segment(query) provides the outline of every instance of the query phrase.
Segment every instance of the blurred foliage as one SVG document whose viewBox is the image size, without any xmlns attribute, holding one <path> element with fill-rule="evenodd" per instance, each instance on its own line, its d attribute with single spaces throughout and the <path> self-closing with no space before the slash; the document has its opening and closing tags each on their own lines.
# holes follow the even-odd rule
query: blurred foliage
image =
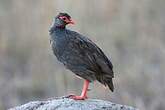
<svg viewBox="0 0 165 110">
<path fill-rule="evenodd" d="M 165 0 L 80 0 L 51 0 L 47 1 L 43 0 L 0 0 L 0 110 L 4 110 L 13 106 L 25 103 L 32 100 L 40 100 L 52 97 L 65 95 L 71 92 L 78 94 L 81 90 L 83 80 L 78 79 L 68 70 L 64 69 L 63 65 L 58 62 L 54 56 L 50 48 L 48 31 L 54 16 L 61 12 L 68 12 L 76 22 L 76 26 L 68 26 L 70 28 L 88 36 L 101 47 L 106 54 L 113 62 L 115 74 L 115 92 L 111 93 L 108 89 L 103 89 L 102 85 L 98 83 L 91 84 L 89 95 L 92 98 L 98 98 L 112 101 L 118 103 L 130 105 L 137 107 L 142 110 L 164 110 L 165 108 L 164 102 L 165 96 L 165 76 L 164 72 L 165 62 L 165 23 L 164 21 L 165 17 L 164 8 Z"/>
</svg>

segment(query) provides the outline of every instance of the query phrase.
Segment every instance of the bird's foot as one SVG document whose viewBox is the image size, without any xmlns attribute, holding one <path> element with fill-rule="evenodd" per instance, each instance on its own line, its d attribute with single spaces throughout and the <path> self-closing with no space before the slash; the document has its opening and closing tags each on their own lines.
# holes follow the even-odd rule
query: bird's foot
<svg viewBox="0 0 165 110">
<path fill-rule="evenodd" d="M 84 100 L 88 98 L 87 96 L 78 96 L 74 95 L 70 95 L 66 97 L 69 98 L 76 100 Z"/>
</svg>

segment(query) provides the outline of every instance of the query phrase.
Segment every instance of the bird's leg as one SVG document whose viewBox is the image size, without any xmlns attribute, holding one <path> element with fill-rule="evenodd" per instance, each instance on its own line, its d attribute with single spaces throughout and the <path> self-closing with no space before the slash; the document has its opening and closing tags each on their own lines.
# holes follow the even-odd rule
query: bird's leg
<svg viewBox="0 0 165 110">
<path fill-rule="evenodd" d="M 89 83 L 89 81 L 87 80 L 85 80 L 84 83 L 81 95 L 82 97 L 87 98 L 87 94 Z"/>
<path fill-rule="evenodd" d="M 89 81 L 87 80 L 85 80 L 84 83 L 81 95 L 80 96 L 72 95 L 69 97 L 76 100 L 82 100 L 87 99 L 87 94 L 89 83 Z"/>
</svg>

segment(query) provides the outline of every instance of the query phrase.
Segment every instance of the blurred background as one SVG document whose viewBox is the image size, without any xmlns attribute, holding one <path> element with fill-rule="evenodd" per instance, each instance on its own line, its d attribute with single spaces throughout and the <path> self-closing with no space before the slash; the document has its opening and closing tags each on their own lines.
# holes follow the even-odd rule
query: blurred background
<svg viewBox="0 0 165 110">
<path fill-rule="evenodd" d="M 8 108 L 35 100 L 42 100 L 54 97 L 63 96 L 71 93 L 80 94 L 83 83 L 83 80 L 80 80 L 73 75 L 70 71 L 65 69 L 63 65 L 57 61 L 51 50 L 49 42 L 50 37 L 48 31 L 54 17 L 60 12 L 66 12 L 70 14 L 76 23 L 74 26 L 69 26 L 68 28 L 75 30 L 87 36 L 95 42 L 105 53 L 111 60 L 113 62 L 115 75 L 114 83 L 115 87 L 115 92 L 113 93 L 106 89 L 100 84 L 96 82 L 91 84 L 90 87 L 89 97 L 112 101 L 112 102 L 134 106 L 142 110 L 165 110 L 165 106 L 164 102 L 165 98 L 165 30 L 165 0 L 80 0 L 48 0 L 50 1 L 42 0 L 0 0 L 0 110 L 4 110 Z"/>
</svg>

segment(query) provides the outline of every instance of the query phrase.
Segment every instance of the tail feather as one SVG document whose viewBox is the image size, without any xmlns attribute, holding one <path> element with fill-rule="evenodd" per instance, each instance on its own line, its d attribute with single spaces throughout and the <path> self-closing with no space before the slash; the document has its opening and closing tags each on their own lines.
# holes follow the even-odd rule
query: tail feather
<svg viewBox="0 0 165 110">
<path fill-rule="evenodd" d="M 112 79 L 113 78 L 109 79 L 105 81 L 109 88 L 112 92 L 114 91 L 114 87 Z"/>
<path fill-rule="evenodd" d="M 103 74 L 99 75 L 99 73 L 96 78 L 98 81 L 106 86 L 108 86 L 111 91 L 113 92 L 114 90 L 113 80 L 111 79 L 113 79 L 112 76 L 111 76 L 108 74 Z"/>
</svg>

